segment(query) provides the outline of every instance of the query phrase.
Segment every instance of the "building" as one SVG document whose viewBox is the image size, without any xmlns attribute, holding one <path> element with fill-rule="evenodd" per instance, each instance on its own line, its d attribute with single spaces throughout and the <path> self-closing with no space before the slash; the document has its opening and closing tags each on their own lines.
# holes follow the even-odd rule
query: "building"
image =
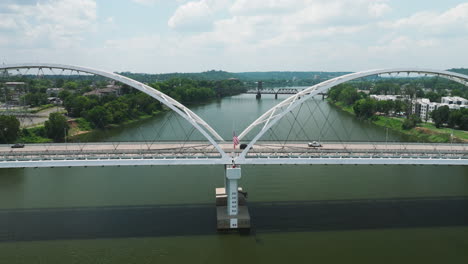
<svg viewBox="0 0 468 264">
<path fill-rule="evenodd" d="M 120 86 L 112 86 L 108 85 L 106 88 L 98 89 L 85 93 L 84 92 L 84 96 L 88 96 L 95 95 L 100 97 L 103 96 L 110 95 L 114 95 L 119 96 L 120 94 Z"/>
<path fill-rule="evenodd" d="M 47 96 L 52 97 L 54 97 L 58 96 L 59 93 L 65 89 L 62 88 L 49 88 L 46 90 Z"/>
<path fill-rule="evenodd" d="M 442 104 L 453 105 L 464 106 L 468 106 L 468 100 L 464 98 L 456 96 L 454 97 L 443 97 L 441 98 L 441 102 Z"/>
<path fill-rule="evenodd" d="M 25 83 L 23 82 L 6 82 L 5 85 L 7 88 L 12 89 L 20 89 L 24 87 Z"/>
<path fill-rule="evenodd" d="M 400 100 L 404 99 L 404 97 L 400 95 L 370 95 L 370 98 L 374 99 L 378 101 L 393 101 Z"/>
<path fill-rule="evenodd" d="M 430 114 L 433 111 L 443 106 L 447 106 L 452 110 L 457 110 L 461 108 L 468 108 L 468 100 L 460 97 L 442 97 L 441 102 L 443 103 L 430 102 L 430 100 L 426 98 L 419 98 L 412 101 L 411 114 L 417 115 L 424 121 L 431 121 Z"/>
<path fill-rule="evenodd" d="M 425 98 L 418 98 L 416 99 L 411 101 L 411 114 L 419 116 L 422 120 L 427 120 L 428 114 L 428 105 L 431 103 L 429 99 Z"/>
</svg>

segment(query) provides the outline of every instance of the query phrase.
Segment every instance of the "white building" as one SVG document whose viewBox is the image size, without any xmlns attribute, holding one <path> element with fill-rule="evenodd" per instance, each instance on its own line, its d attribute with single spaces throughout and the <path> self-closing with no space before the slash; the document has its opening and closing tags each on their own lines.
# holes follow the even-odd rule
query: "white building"
<svg viewBox="0 0 468 264">
<path fill-rule="evenodd" d="M 456 96 L 454 97 L 442 97 L 441 102 L 442 104 L 453 105 L 464 106 L 468 106 L 468 100 L 464 98 Z"/>
<path fill-rule="evenodd" d="M 418 115 L 424 121 L 431 121 L 430 114 L 433 111 L 443 106 L 448 106 L 452 110 L 457 110 L 461 108 L 468 108 L 468 100 L 460 97 L 442 97 L 442 103 L 429 102 L 431 100 L 424 98 L 419 98 L 412 101 L 412 114 Z"/>
<path fill-rule="evenodd" d="M 405 97 L 401 95 L 370 95 L 370 98 L 374 99 L 378 101 L 390 101 L 388 100 L 394 101 L 401 100 L 405 99 Z"/>
</svg>

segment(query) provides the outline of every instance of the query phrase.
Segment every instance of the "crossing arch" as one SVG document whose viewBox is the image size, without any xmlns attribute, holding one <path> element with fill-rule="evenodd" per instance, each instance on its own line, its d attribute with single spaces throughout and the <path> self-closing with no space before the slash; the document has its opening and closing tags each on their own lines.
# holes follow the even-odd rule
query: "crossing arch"
<svg viewBox="0 0 468 264">
<path fill-rule="evenodd" d="M 392 69 L 382 69 L 363 71 L 349 74 L 337 77 L 320 83 L 303 90 L 298 93 L 293 95 L 276 105 L 266 112 L 247 127 L 238 137 L 240 140 L 255 128 L 262 126 L 260 130 L 247 145 L 247 146 L 236 159 L 236 163 L 243 163 L 247 154 L 255 143 L 273 126 L 287 114 L 314 96 L 318 94 L 327 92 L 331 88 L 346 82 L 361 78 L 375 75 L 386 74 L 412 73 L 425 74 L 438 76 L 457 82 L 466 86 L 468 86 L 468 77 L 467 75 L 441 70 L 426 69 L 418 68 L 394 68 Z"/>
<path fill-rule="evenodd" d="M 186 120 L 206 138 L 216 149 L 221 155 L 222 159 L 230 160 L 229 156 L 225 153 L 221 147 L 216 141 L 224 141 L 222 137 L 200 117 L 193 112 L 188 108 L 176 100 L 165 94 L 145 84 L 124 76 L 114 73 L 96 69 L 79 66 L 45 63 L 22 63 L 18 64 L 0 65 L 0 71 L 16 70 L 23 69 L 47 69 L 70 70 L 78 73 L 80 72 L 100 76 L 125 84 L 146 94 L 147 94 L 160 102 L 175 112 Z"/>
</svg>

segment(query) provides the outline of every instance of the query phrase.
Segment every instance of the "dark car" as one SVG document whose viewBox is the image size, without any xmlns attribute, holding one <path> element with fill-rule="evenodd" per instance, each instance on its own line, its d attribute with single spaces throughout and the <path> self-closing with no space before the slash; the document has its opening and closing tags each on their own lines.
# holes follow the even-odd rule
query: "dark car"
<svg viewBox="0 0 468 264">
<path fill-rule="evenodd" d="M 17 143 L 13 145 L 12 144 L 11 148 L 24 148 L 25 145 L 20 143 Z"/>
</svg>

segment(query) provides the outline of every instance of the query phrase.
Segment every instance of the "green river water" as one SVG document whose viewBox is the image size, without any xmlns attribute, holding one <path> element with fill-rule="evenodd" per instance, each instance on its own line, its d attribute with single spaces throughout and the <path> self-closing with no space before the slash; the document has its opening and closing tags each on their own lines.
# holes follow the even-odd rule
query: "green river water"
<svg viewBox="0 0 468 264">
<path fill-rule="evenodd" d="M 240 184 L 249 194 L 248 200 L 253 226 L 251 234 L 218 234 L 215 229 L 214 189 L 223 185 L 223 166 L 179 166 L 24 169 L 0 169 L 0 263 L 220 263 L 468 263 L 468 167 L 439 166 L 315 166 L 243 166 Z M 268 95 L 257 101 L 254 95 L 239 95 L 191 108 L 227 139 L 231 137 L 233 128 L 238 132 L 279 101 Z M 324 140 L 338 140 L 348 135 L 349 140 L 367 140 L 393 141 L 404 140 L 400 136 L 358 120 L 347 114 L 329 106 L 325 102 L 317 101 L 322 110 L 344 128 L 322 129 L 310 133 Z M 152 139 L 156 127 L 169 119 L 170 113 L 109 131 L 92 133 L 88 138 L 97 141 L 127 141 Z M 168 129 L 161 133 L 160 139 L 174 140 L 182 135 Z"/>
</svg>

